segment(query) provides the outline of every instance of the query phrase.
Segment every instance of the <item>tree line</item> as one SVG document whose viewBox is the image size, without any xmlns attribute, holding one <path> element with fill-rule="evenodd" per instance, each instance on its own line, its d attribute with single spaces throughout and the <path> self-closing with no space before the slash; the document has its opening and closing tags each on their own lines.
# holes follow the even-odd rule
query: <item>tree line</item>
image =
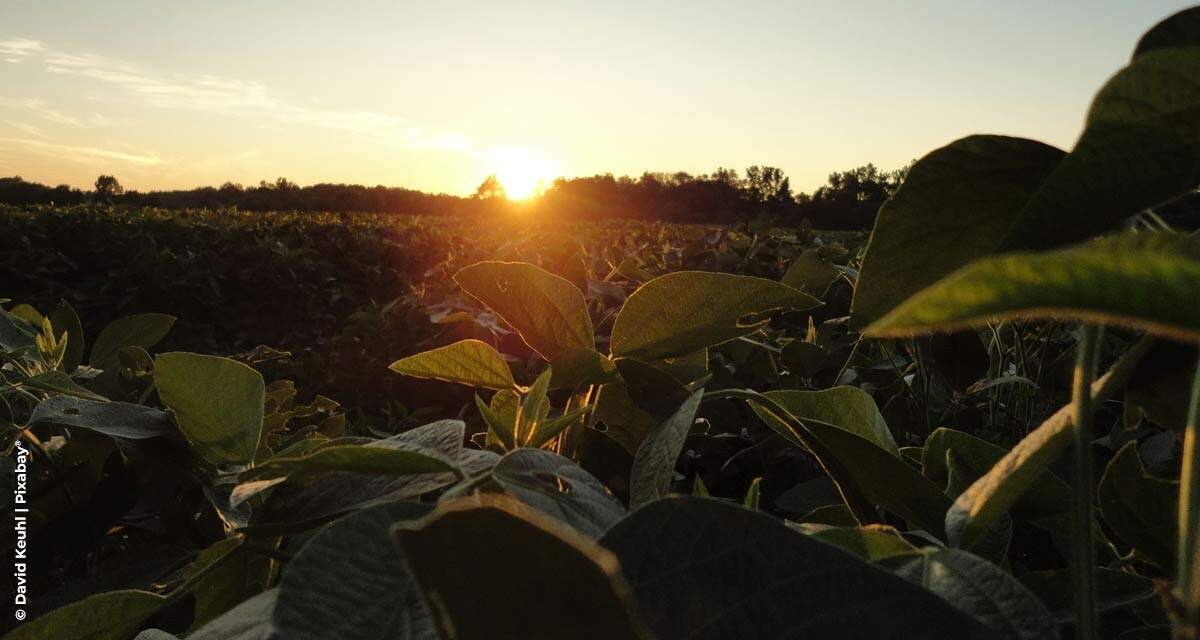
<svg viewBox="0 0 1200 640">
<path fill-rule="evenodd" d="M 797 225 L 806 218 L 817 229 L 866 229 L 872 226 L 877 209 L 901 184 L 908 167 L 886 172 L 870 164 L 830 175 L 826 184 L 811 193 L 794 193 L 784 172 L 773 166 L 751 166 L 743 172 L 722 167 L 709 174 L 669 173 L 644 173 L 639 177 L 604 175 L 557 179 L 530 201 L 516 203 L 508 200 L 495 176 L 489 176 L 472 197 L 427 193 L 406 188 L 325 183 L 302 187 L 284 178 L 247 187 L 230 181 L 218 187 L 142 192 L 124 189 L 113 175 L 100 176 L 90 192 L 63 185 L 52 187 L 14 177 L 0 179 L 0 202 L 13 205 L 105 203 L 168 208 L 234 208 L 247 211 L 320 211 L 398 213 L 433 215 L 481 215 L 520 207 L 567 218 L 638 218 L 680 222 L 733 223 L 766 215 L 785 225 Z"/>
</svg>

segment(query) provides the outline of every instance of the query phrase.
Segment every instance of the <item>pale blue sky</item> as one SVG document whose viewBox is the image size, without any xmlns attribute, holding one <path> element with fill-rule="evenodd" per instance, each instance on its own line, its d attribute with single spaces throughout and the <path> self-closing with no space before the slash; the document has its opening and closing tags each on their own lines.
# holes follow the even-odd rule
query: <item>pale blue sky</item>
<svg viewBox="0 0 1200 640">
<path fill-rule="evenodd" d="M 709 171 L 715 167 L 771 164 L 784 168 L 798 189 L 811 190 L 831 171 L 871 162 L 890 169 L 960 136 L 977 132 L 1023 135 L 1068 148 L 1078 135 L 1091 95 L 1126 60 L 1141 32 L 1189 3 L 1160 0 L 1108 0 L 1056 2 L 594 2 L 232 2 L 0 0 L 0 174 L 83 186 L 105 171 L 136 188 L 183 187 L 286 176 L 298 182 L 348 181 L 468 194 L 489 172 L 580 175 L 668 170 Z"/>
</svg>

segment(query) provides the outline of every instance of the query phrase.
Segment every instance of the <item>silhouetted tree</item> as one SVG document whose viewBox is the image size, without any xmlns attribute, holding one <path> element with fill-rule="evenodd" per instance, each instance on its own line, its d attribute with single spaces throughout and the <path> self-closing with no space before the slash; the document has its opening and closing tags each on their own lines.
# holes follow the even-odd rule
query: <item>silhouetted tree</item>
<svg viewBox="0 0 1200 640">
<path fill-rule="evenodd" d="M 495 173 L 486 177 L 476 190 L 473 197 L 477 199 L 507 198 L 506 190 L 497 178 Z"/>
<path fill-rule="evenodd" d="M 124 194 L 125 190 L 114 176 L 108 175 L 100 175 L 95 182 L 95 195 L 97 200 L 108 203 L 114 202 L 117 196 Z"/>
</svg>

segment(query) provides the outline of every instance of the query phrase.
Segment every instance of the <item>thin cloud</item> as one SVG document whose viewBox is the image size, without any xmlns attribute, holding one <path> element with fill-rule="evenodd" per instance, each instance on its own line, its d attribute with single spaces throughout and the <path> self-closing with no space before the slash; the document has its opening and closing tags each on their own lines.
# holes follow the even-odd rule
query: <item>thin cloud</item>
<svg viewBox="0 0 1200 640">
<path fill-rule="evenodd" d="M 27 57 L 34 54 L 43 52 L 46 50 L 44 46 L 41 42 L 25 38 L 15 38 L 6 40 L 0 40 L 0 55 L 9 56 L 9 58 L 5 58 L 10 62 L 20 62 L 15 58 Z"/>
<path fill-rule="evenodd" d="M 79 119 L 50 107 L 45 100 L 34 98 L 27 98 L 19 99 L 0 97 L 0 107 L 26 109 L 34 112 L 40 117 L 48 122 L 75 127 L 79 127 L 83 124 Z"/>
<path fill-rule="evenodd" d="M 474 142 L 463 134 L 452 132 L 430 132 L 403 118 L 384 113 L 366 110 L 339 110 L 287 103 L 272 95 L 267 87 L 260 82 L 212 75 L 166 77 L 149 72 L 129 63 L 95 54 L 78 54 L 55 51 L 38 44 L 45 70 L 50 73 L 82 77 L 119 87 L 137 102 L 150 107 L 197 111 L 285 124 L 307 126 L 346 132 L 371 141 L 416 149 L 432 149 L 464 151 L 474 148 Z"/>
<path fill-rule="evenodd" d="M 40 129 L 33 125 L 27 123 L 11 121 L 5 121 L 9 126 L 18 130 L 28 135 L 31 135 L 36 137 L 45 138 L 46 136 Z"/>
<path fill-rule="evenodd" d="M 93 147 L 58 144 L 38 140 L 15 138 L 0 138 L 0 142 L 12 145 L 19 145 L 57 158 L 72 160 L 79 162 L 92 162 L 110 160 L 117 160 L 140 166 L 149 166 L 161 164 L 162 160 L 158 155 L 141 155 Z"/>
</svg>

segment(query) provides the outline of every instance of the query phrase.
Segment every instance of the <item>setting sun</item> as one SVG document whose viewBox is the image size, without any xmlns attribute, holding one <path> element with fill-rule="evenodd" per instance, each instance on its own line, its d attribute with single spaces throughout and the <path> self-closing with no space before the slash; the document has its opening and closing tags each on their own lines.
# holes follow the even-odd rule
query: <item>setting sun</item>
<svg viewBox="0 0 1200 640">
<path fill-rule="evenodd" d="M 555 176 L 555 164 L 546 157 L 529 149 L 506 148 L 496 150 L 490 153 L 490 173 L 494 173 L 510 199 L 519 200 L 534 196 L 548 186 Z"/>
</svg>

